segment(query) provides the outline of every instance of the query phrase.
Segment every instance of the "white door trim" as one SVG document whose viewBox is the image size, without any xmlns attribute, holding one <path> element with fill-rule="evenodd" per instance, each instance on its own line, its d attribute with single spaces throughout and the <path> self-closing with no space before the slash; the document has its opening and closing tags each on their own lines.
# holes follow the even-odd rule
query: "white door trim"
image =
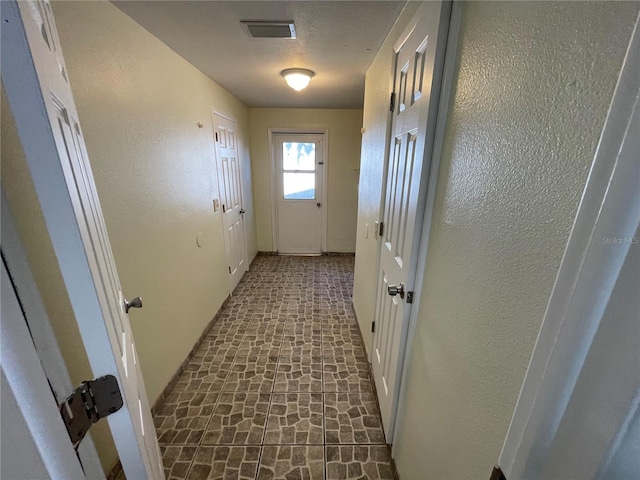
<svg viewBox="0 0 640 480">
<path fill-rule="evenodd" d="M 299 128 L 283 127 L 281 128 L 268 128 L 268 139 L 270 160 L 269 181 L 271 196 L 272 240 L 272 252 L 278 252 L 278 211 L 277 206 L 278 200 L 277 177 L 277 158 L 275 148 L 274 136 L 278 134 L 308 134 L 323 135 L 323 158 L 324 166 L 322 184 L 321 200 L 323 205 L 322 214 L 321 232 L 322 238 L 322 251 L 327 252 L 328 199 L 327 192 L 327 184 L 329 169 L 329 128 Z"/>
<path fill-rule="evenodd" d="M 16 292 L 2 260 L 1 298 L 2 302 L 0 329 L 2 388 L 2 424 L 3 430 L 10 425 L 26 429 L 22 432 L 4 431 L 2 437 L 3 445 L 7 433 L 21 442 L 21 446 L 38 453 L 38 458 L 26 459 L 3 459 L 2 472 L 28 475 L 41 474 L 44 469 L 50 478 L 60 478 L 81 479 L 85 477 L 80 463 L 59 413 L 55 399 L 44 372 L 41 359 L 37 353 Z M 22 464 L 21 460 L 27 460 L 27 464 Z M 19 462 L 12 466 L 12 462 Z"/>
<path fill-rule="evenodd" d="M 3 190 L 0 202 L 2 223 L 1 236 L 2 254 L 24 312 L 29 331 L 46 377 L 50 384 L 58 404 L 62 403 L 72 392 L 74 388 L 57 342 L 43 303 L 32 275 L 24 249 L 20 240 Z M 104 479 L 104 473 L 91 436 L 87 435 L 80 444 L 78 448 L 78 455 L 82 463 L 87 478 Z"/>
<path fill-rule="evenodd" d="M 214 148 L 214 153 L 216 164 L 216 172 L 218 192 L 218 197 L 219 199 L 221 190 L 219 173 L 220 171 L 218 162 L 220 161 L 218 154 L 215 137 L 216 133 L 216 125 L 215 116 L 217 115 L 234 123 L 236 127 L 236 143 L 237 161 L 239 177 L 239 184 L 241 203 L 241 208 L 245 209 L 245 199 L 242 183 L 242 171 L 240 145 L 240 140 L 237 120 L 233 116 L 215 109 L 213 109 L 212 118 L 212 124 Z M 245 274 L 249 269 L 249 265 L 246 229 L 246 224 L 242 216 L 243 236 L 244 241 L 243 244 L 245 263 Z M 232 295 L 232 282 L 231 277 L 228 277 L 229 290 L 229 294 Z M 226 242 L 226 236 L 224 232 L 224 222 L 221 221 L 222 225 L 224 241 Z M 227 250 L 225 247 L 225 255 Z"/>
<path fill-rule="evenodd" d="M 637 135 L 640 130 L 640 88 L 637 81 L 640 68 L 640 47 L 639 16 L 631 39 L 576 217 L 547 307 L 538 337 L 499 460 L 499 464 L 507 478 L 538 478 L 537 472 L 547 457 L 590 349 L 631 244 L 627 241 L 614 246 L 606 244 L 605 237 L 633 238 L 640 221 L 640 180 L 637 154 L 640 149 Z M 634 392 L 616 391 L 615 395 L 627 395 Z M 598 458 L 587 458 L 588 463 L 602 460 Z M 629 382 L 628 388 L 637 388 Z"/>
<path fill-rule="evenodd" d="M 0 282 L 2 303 L 0 330 L 2 386 L 2 443 L 8 442 L 7 438 L 19 441 L 22 448 L 28 448 L 31 454 L 38 453 L 37 457 L 29 459 L 3 458 L 2 470 L 4 474 L 25 475 L 27 479 L 47 472 L 49 478 L 60 478 L 81 479 L 86 478 L 58 410 L 57 405 L 42 367 L 41 360 L 36 351 L 15 290 L 2 261 L 2 277 Z M 6 430 L 10 425 L 14 428 L 23 428 L 27 431 Z"/>
</svg>

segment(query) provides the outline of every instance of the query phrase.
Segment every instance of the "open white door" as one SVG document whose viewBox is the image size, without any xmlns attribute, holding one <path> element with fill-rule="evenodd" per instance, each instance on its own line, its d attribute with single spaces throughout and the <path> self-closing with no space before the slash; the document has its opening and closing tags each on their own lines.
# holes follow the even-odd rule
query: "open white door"
<svg viewBox="0 0 640 480">
<path fill-rule="evenodd" d="M 402 364 L 414 287 L 417 261 L 436 121 L 439 95 L 451 6 L 449 2 L 425 2 L 419 9 L 396 45 L 395 89 L 386 190 L 384 201 L 377 302 L 371 357 L 373 373 L 387 442 L 391 444 Z"/>
<path fill-rule="evenodd" d="M 236 125 L 235 121 L 214 112 L 214 125 L 219 193 L 221 197 L 225 247 L 229 271 L 230 293 L 232 293 L 248 269 L 244 227 L 244 210 L 243 205 Z"/>
<path fill-rule="evenodd" d="M 50 5 L 46 0 L 25 2 L 7 1 L 0 2 L 2 22 L 2 79 L 51 239 L 91 366 L 95 377 L 111 374 L 118 379 L 125 407 L 107 418 L 127 477 L 134 479 L 164 478 L 159 448 L 137 358 L 128 318 L 124 308 L 122 293 L 91 171 Z"/>
</svg>

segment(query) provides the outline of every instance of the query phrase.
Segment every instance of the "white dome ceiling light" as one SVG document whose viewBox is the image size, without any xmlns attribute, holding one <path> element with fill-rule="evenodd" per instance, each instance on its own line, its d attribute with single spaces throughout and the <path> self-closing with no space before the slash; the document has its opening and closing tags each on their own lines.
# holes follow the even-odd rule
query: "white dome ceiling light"
<svg viewBox="0 0 640 480">
<path fill-rule="evenodd" d="M 307 69 L 291 68 L 293 69 L 287 69 L 282 71 L 281 74 L 284 78 L 287 84 L 293 89 L 297 91 L 300 91 L 307 87 L 311 79 L 316 74 L 312 71 Z"/>
</svg>

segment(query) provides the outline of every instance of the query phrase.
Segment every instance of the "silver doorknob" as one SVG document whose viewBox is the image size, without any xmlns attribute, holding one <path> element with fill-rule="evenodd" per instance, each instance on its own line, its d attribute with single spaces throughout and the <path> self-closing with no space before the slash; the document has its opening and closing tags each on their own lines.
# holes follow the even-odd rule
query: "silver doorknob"
<svg viewBox="0 0 640 480">
<path fill-rule="evenodd" d="M 140 297 L 135 297 L 130 303 L 125 297 L 124 301 L 125 311 L 127 314 L 129 310 L 131 308 L 142 308 L 143 304 L 142 303 L 142 298 Z"/>
<path fill-rule="evenodd" d="M 393 285 L 389 285 L 388 288 L 388 293 L 391 297 L 392 296 L 400 295 L 400 298 L 404 298 L 405 292 L 404 288 L 404 284 L 400 283 L 399 286 Z"/>
</svg>

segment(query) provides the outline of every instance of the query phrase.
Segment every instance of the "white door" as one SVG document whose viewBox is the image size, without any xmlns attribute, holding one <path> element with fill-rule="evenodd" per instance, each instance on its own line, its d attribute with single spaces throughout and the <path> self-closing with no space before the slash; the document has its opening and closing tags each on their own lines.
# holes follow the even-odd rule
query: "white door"
<svg viewBox="0 0 640 480">
<path fill-rule="evenodd" d="M 248 268 L 245 240 L 243 216 L 245 212 L 242 201 L 241 180 L 238 153 L 236 125 L 234 121 L 219 114 L 214 113 L 214 126 L 219 190 L 221 199 L 225 246 L 229 271 L 230 290 L 231 294 Z"/>
<path fill-rule="evenodd" d="M 123 303 L 123 297 L 104 222 L 50 5 L 46 0 L 29 2 L 1 1 L 2 29 L 2 78 L 48 229 L 94 376 L 113 375 L 118 379 L 124 402 L 123 409 L 107 417 L 127 478 L 164 478 L 159 448 L 142 378 L 129 322 Z"/>
<path fill-rule="evenodd" d="M 424 203 L 437 110 L 440 77 L 446 43 L 450 6 L 441 2 L 426 2 L 420 8 L 409 27 L 410 34 L 405 34 L 397 50 L 394 90 L 395 105 L 392 114 L 391 136 L 384 207 L 376 315 L 371 360 L 387 442 L 391 442 L 401 367 L 401 363 L 411 305 L 420 234 L 424 209 Z"/>
<path fill-rule="evenodd" d="M 274 137 L 277 184 L 277 249 L 280 254 L 318 255 L 322 253 L 322 197 L 324 162 L 322 134 L 276 134 Z"/>
</svg>

